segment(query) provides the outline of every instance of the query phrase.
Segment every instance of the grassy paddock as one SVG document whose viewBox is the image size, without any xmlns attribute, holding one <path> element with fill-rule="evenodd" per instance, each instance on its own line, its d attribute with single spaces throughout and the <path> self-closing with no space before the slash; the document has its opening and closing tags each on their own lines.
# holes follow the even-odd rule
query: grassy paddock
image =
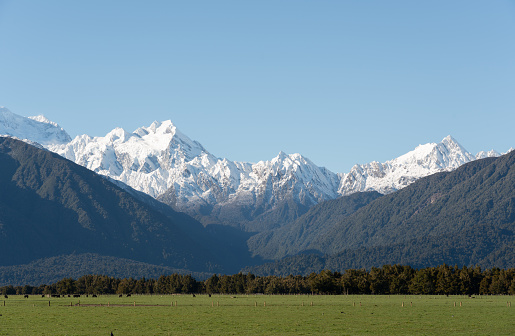
<svg viewBox="0 0 515 336">
<path fill-rule="evenodd" d="M 78 298 L 44 298 L 35 295 L 28 298 L 21 296 L 11 296 L 7 299 L 0 298 L 0 335 L 110 335 L 111 331 L 116 335 L 317 335 L 510 335 L 515 329 L 515 306 L 511 307 L 508 302 L 515 302 L 515 296 L 478 296 L 471 298 L 464 296 L 387 296 L 357 295 L 341 296 L 281 295 L 276 296 L 258 295 L 196 295 L 136 295 L 120 298 L 116 295 L 102 295 L 95 298 L 82 296 Z"/>
</svg>

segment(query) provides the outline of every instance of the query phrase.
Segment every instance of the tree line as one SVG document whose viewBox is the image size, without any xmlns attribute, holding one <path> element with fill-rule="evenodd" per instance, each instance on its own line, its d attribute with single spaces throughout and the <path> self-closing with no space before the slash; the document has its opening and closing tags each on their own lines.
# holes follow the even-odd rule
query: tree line
<svg viewBox="0 0 515 336">
<path fill-rule="evenodd" d="M 401 265 L 385 265 L 380 268 L 373 267 L 369 272 L 363 269 L 349 269 L 342 273 L 325 270 L 305 276 L 259 276 L 249 273 L 240 273 L 232 275 L 214 275 L 203 281 L 198 281 L 190 275 L 173 274 L 161 276 L 157 279 L 116 278 L 103 275 L 85 275 L 77 279 L 65 278 L 53 284 L 36 286 L 5 286 L 0 288 L 1 295 L 18 294 L 164 294 L 194 293 L 215 294 L 375 294 L 414 294 L 475 295 L 504 294 L 515 295 L 515 268 L 507 269 L 494 268 L 482 270 L 479 266 L 473 267 L 461 267 L 444 265 L 419 269 Z"/>
</svg>

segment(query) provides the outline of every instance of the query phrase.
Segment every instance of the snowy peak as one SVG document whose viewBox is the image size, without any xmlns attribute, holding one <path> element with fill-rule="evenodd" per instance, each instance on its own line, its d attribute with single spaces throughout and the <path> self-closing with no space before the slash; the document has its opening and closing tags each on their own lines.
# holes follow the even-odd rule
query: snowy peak
<svg viewBox="0 0 515 336">
<path fill-rule="evenodd" d="M 289 155 L 282 151 L 276 156 L 276 157 L 269 161 L 261 161 L 256 164 L 256 166 L 261 166 L 269 168 L 277 172 L 280 171 L 286 172 L 291 171 L 296 171 L 300 165 L 307 164 L 313 164 L 308 160 L 304 159 L 300 154 L 291 154 Z"/>
<path fill-rule="evenodd" d="M 108 133 L 105 137 L 107 141 L 112 143 L 119 142 L 127 142 L 132 135 L 124 130 L 124 129 L 117 127 Z"/>
<path fill-rule="evenodd" d="M 308 159 L 299 154 L 287 154 L 281 151 L 275 158 L 269 161 L 262 161 L 255 164 L 252 168 L 254 178 L 261 181 L 263 191 L 265 186 L 270 195 L 271 198 L 277 197 L 276 201 L 284 200 L 289 195 L 299 200 L 302 204 L 309 205 L 315 204 L 322 200 L 332 199 L 337 196 L 336 192 L 338 185 L 338 176 L 323 167 L 318 167 Z"/>
<path fill-rule="evenodd" d="M 497 157 L 501 155 L 500 153 L 492 149 L 493 150 L 487 151 L 481 151 L 477 153 L 475 157 L 476 159 L 480 159 L 492 157 Z M 513 149 L 511 149 L 506 153 L 508 153 Z"/>
<path fill-rule="evenodd" d="M 341 181 L 338 191 L 340 195 L 347 195 L 356 192 L 373 190 L 383 193 L 390 193 L 400 189 L 410 184 L 418 179 L 438 172 L 453 170 L 466 163 L 475 160 L 476 156 L 472 155 L 453 138 L 447 135 L 440 143 L 430 143 L 418 146 L 413 150 L 395 159 L 382 163 L 374 162 L 367 164 L 354 166 L 348 174 L 340 174 Z"/>
<path fill-rule="evenodd" d="M 195 169 L 187 167 L 195 160 L 202 161 L 201 157 L 207 157 L 211 155 L 197 142 L 192 140 L 180 132 L 171 121 L 156 122 L 147 127 L 141 127 L 130 133 L 121 128 L 115 128 L 103 137 L 90 137 L 82 134 L 66 144 L 49 148 L 59 154 L 100 174 L 105 175 L 125 183 L 136 189 L 156 197 L 163 193 L 181 179 L 181 175 L 191 177 Z M 204 162 L 210 162 L 214 160 L 205 159 Z"/>
<path fill-rule="evenodd" d="M 454 169 L 465 163 L 470 162 L 476 158 L 467 151 L 454 139 L 450 136 L 446 136 L 440 143 L 430 143 L 418 146 L 413 150 L 393 160 L 387 162 L 387 164 L 394 166 L 420 167 L 425 169 L 438 170 L 438 169 L 445 170 Z"/>
<path fill-rule="evenodd" d="M 470 153 L 463 147 L 454 139 L 450 135 L 443 139 L 441 143 L 437 146 L 440 151 L 442 159 L 444 159 L 444 165 L 442 168 L 447 170 L 451 169 L 455 169 L 465 163 L 475 160 L 475 156 Z"/>
<path fill-rule="evenodd" d="M 267 175 L 272 177 L 281 178 L 285 176 L 294 176 L 300 168 L 302 166 L 313 164 L 298 154 L 293 154 L 289 155 L 281 151 L 276 157 L 269 161 L 261 161 L 253 165 L 253 172 L 258 176 L 263 176 Z"/>
<path fill-rule="evenodd" d="M 196 141 L 192 141 L 189 137 L 180 132 L 174 124 L 169 120 L 161 122 L 155 121 L 148 127 L 141 127 L 134 131 L 133 134 L 139 135 L 145 142 L 156 149 L 165 150 L 170 146 L 182 152 L 189 161 L 206 151 L 202 145 Z"/>
<path fill-rule="evenodd" d="M 43 115 L 39 115 L 35 116 L 29 116 L 28 118 L 39 122 L 49 124 L 55 127 L 61 128 L 60 127 L 57 123 L 56 123 L 48 119 Z"/>
<path fill-rule="evenodd" d="M 0 135 L 3 135 L 17 138 L 23 140 L 33 141 L 45 146 L 68 143 L 71 139 L 70 136 L 56 123 L 49 120 L 41 115 L 34 117 L 24 117 L 13 113 L 4 107 L 0 107 Z"/>
</svg>

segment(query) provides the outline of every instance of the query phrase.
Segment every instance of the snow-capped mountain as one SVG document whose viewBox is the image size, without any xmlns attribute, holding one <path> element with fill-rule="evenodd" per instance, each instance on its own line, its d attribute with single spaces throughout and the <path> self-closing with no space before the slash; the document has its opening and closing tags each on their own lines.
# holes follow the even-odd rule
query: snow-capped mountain
<svg viewBox="0 0 515 336">
<path fill-rule="evenodd" d="M 177 130 L 170 121 L 161 123 L 155 122 L 148 127 L 141 127 L 131 134 L 120 128 L 114 129 L 104 137 L 91 137 L 87 135 L 81 135 L 64 145 L 48 146 L 51 150 L 89 169 L 125 183 L 154 197 L 159 196 L 175 183 L 190 185 L 196 178 L 189 173 L 196 169 L 188 169 L 193 166 L 211 165 L 216 159 L 206 152 L 200 144 L 191 140 Z M 193 195 L 197 192 L 196 188 L 189 188 Z"/>
<path fill-rule="evenodd" d="M 475 157 L 467 151 L 455 140 L 450 136 L 448 136 L 439 143 L 432 143 L 420 145 L 413 150 L 395 159 L 383 163 L 375 162 L 362 165 L 355 165 L 348 174 L 339 174 L 340 178 L 340 183 L 338 191 L 339 195 L 348 195 L 357 192 L 374 190 L 384 194 L 390 193 L 400 189 L 412 183 L 419 178 L 439 172 L 453 170 L 464 164 L 480 158 L 498 156 L 500 155 L 495 151 L 485 152 L 481 152 Z"/>
<path fill-rule="evenodd" d="M 212 155 L 200 144 L 181 133 L 171 121 L 155 122 L 148 127 L 142 127 L 130 133 L 120 128 L 116 128 L 103 137 L 78 136 L 72 140 L 62 128 L 42 116 L 26 118 L 14 114 L 3 107 L 0 111 L 0 133 L 36 142 L 74 162 L 168 203 L 180 210 L 195 216 L 210 216 L 231 221 L 226 213 L 241 212 L 237 220 L 252 220 L 256 216 L 273 209 L 283 201 L 290 200 L 308 207 L 322 201 L 362 191 L 376 190 L 381 193 L 390 193 L 409 185 L 417 179 L 437 172 L 453 170 L 466 163 L 480 158 L 498 156 L 497 151 L 481 152 L 474 156 L 449 135 L 439 143 L 424 144 L 397 158 L 383 163 L 376 162 L 354 166 L 349 173 L 336 174 L 315 164 L 300 154 L 286 154 L 282 152 L 272 160 L 255 163 L 235 162 Z"/>
<path fill-rule="evenodd" d="M 442 171 L 450 171 L 476 158 L 449 136 L 440 143 L 432 143 L 419 146 L 414 150 L 393 160 L 382 163 L 374 162 L 363 165 L 355 165 L 348 174 L 336 174 L 313 163 L 299 154 L 286 154 L 281 152 L 273 160 L 254 163 L 235 162 L 213 156 L 199 143 L 190 139 L 176 128 L 171 121 L 155 122 L 148 127 L 142 127 L 130 134 L 119 127 L 102 137 L 79 136 L 67 144 L 48 147 L 53 151 L 98 173 L 120 181 L 172 205 L 177 209 L 198 217 L 200 215 L 222 217 L 226 221 L 233 219 L 223 209 L 245 208 L 245 218 L 250 220 L 257 215 L 272 209 L 282 201 L 289 198 L 302 205 L 311 206 L 322 201 L 357 192 L 375 190 L 381 193 L 389 193 L 407 186 L 418 178 Z M 479 157 L 499 155 L 494 151 L 478 154 Z"/>
<path fill-rule="evenodd" d="M 223 201 L 213 205 L 216 214 L 219 208 L 234 205 L 244 206 L 256 215 L 273 208 L 282 201 L 292 199 L 299 204 L 310 206 L 324 200 L 332 199 L 338 196 L 336 190 L 338 183 L 338 176 L 325 168 L 318 167 L 308 159 L 298 154 L 287 154 L 280 152 L 278 156 L 269 161 L 261 161 L 255 164 L 245 164 L 239 163 L 241 166 L 239 183 L 231 187 L 232 193 L 227 195 Z"/>
<path fill-rule="evenodd" d="M 501 155 L 501 154 L 494 150 L 491 150 L 487 152 L 485 151 L 481 151 L 476 154 L 475 158 L 477 159 L 481 159 L 491 157 L 497 157 Z M 506 152 L 508 153 L 510 152 L 514 149 L 511 149 Z"/>
<path fill-rule="evenodd" d="M 26 118 L 13 113 L 4 107 L 0 107 L 0 135 L 14 137 L 23 140 L 35 142 L 45 146 L 68 143 L 71 139 L 64 129 L 57 124 L 50 121 L 41 115 Z"/>
<path fill-rule="evenodd" d="M 338 184 L 337 175 L 317 166 L 307 159 L 298 154 L 287 155 L 281 152 L 277 157 L 270 161 L 262 161 L 255 164 L 234 162 L 216 157 L 208 152 L 202 145 L 183 134 L 169 121 L 155 122 L 148 127 L 142 127 L 130 134 L 119 127 L 103 137 L 78 136 L 67 144 L 47 146 L 53 151 L 96 172 L 127 184 L 154 197 L 167 193 L 169 202 L 177 208 L 193 214 L 202 206 L 204 210 L 223 206 L 228 203 L 249 206 L 257 203 L 266 204 L 265 209 L 273 207 L 277 202 L 291 196 L 300 203 L 310 205 L 317 204 L 320 200 L 335 198 Z"/>
</svg>

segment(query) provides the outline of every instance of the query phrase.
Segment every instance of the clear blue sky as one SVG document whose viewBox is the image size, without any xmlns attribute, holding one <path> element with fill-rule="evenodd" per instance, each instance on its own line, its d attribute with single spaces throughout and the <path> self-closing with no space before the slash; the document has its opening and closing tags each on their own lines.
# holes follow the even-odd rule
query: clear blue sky
<svg viewBox="0 0 515 336">
<path fill-rule="evenodd" d="M 43 114 L 63 127 L 73 136 L 78 134 L 103 135 L 118 126 L 130 131 L 155 121 L 171 119 L 185 134 L 201 143 L 214 155 L 240 161 L 270 160 L 281 150 L 289 153 L 300 153 L 335 172 L 347 172 L 353 164 L 392 159 L 422 143 L 437 142 L 450 134 L 471 152 L 493 149 L 504 152 L 515 145 L 515 1 L 490 0 L 374 1 L 275 0 L 245 1 L 132 1 L 0 0 L 0 104 L 21 115 Z"/>
</svg>

